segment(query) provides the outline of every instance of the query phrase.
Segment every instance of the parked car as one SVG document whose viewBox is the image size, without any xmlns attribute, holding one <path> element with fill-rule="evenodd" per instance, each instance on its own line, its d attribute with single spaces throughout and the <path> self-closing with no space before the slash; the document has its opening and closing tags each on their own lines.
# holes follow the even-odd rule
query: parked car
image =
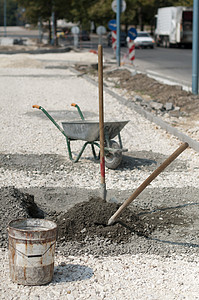
<svg viewBox="0 0 199 300">
<path fill-rule="evenodd" d="M 57 30 L 56 34 L 57 38 L 64 38 L 65 36 L 65 34 L 63 30 Z"/>
<path fill-rule="evenodd" d="M 127 42 L 126 37 L 127 37 L 125 32 L 121 31 L 120 36 L 120 45 L 122 46 L 126 46 L 127 44 Z M 112 45 L 112 32 L 109 32 L 107 36 L 107 43 L 110 48 Z"/>
<path fill-rule="evenodd" d="M 88 31 L 87 30 L 83 30 L 81 31 L 80 31 L 79 35 L 79 39 L 83 41 L 90 41 L 90 36 Z"/>
<path fill-rule="evenodd" d="M 152 38 L 148 32 L 140 31 L 137 36 L 135 40 L 134 39 L 135 47 L 138 48 L 148 48 L 148 47 L 152 49 L 154 48 L 155 42 L 153 38 Z"/>
</svg>

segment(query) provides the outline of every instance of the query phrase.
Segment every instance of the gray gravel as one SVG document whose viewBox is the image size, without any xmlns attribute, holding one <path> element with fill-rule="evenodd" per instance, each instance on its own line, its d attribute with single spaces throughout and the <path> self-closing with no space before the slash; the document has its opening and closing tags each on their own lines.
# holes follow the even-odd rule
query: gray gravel
<svg viewBox="0 0 199 300">
<path fill-rule="evenodd" d="M 5 247 L 0 249 L 1 271 L 0 295 L 2 299 L 149 299 L 198 299 L 198 251 L 199 243 L 198 236 L 199 224 L 198 220 L 199 206 L 198 200 L 199 162 L 199 154 L 190 148 L 182 153 L 179 158 L 154 180 L 147 188 L 131 205 L 131 209 L 141 214 L 159 218 L 160 224 L 148 239 L 133 234 L 131 241 L 119 245 L 109 244 L 109 241 L 97 238 L 91 241 L 87 240 L 81 245 L 74 242 L 59 245 L 56 250 L 54 279 L 51 284 L 41 287 L 27 287 L 14 285 L 9 279 L 7 251 Z M 67 66 L 67 61 L 78 61 L 73 52 L 68 58 L 63 54 L 17 56 L 12 65 L 6 56 L 0 57 L 1 75 L 0 88 L 2 92 L 0 111 L 1 123 L 0 137 L 1 141 L 0 152 L 0 189 L 13 186 L 19 191 L 33 195 L 35 203 L 46 211 L 66 211 L 76 203 L 89 199 L 90 195 L 99 195 L 100 179 L 99 163 L 93 160 L 90 149 L 87 149 L 78 163 L 74 164 L 69 160 L 65 139 L 50 121 L 39 111 L 32 109 L 33 104 L 41 105 L 51 112 L 60 125 L 65 118 L 78 117 L 77 111 L 69 105 L 73 102 L 77 102 L 90 120 L 98 117 L 98 89 Z M 113 196 L 120 202 L 126 200 L 132 193 L 151 173 L 162 162 L 181 144 L 179 140 L 139 115 L 129 107 L 123 105 L 108 93 L 104 93 L 105 109 L 105 119 L 115 119 L 130 120 L 121 133 L 123 144 L 129 151 L 125 155 L 121 166 L 116 170 L 106 169 L 106 182 L 109 199 Z M 72 142 L 72 149 L 75 154 L 80 151 L 81 141 Z M 84 61 L 89 60 L 89 54 L 86 53 L 83 57 Z M 171 220 L 168 227 L 164 220 Z M 180 215 L 183 221 L 176 223 Z M 5 201 L 1 196 L 1 207 Z"/>
</svg>

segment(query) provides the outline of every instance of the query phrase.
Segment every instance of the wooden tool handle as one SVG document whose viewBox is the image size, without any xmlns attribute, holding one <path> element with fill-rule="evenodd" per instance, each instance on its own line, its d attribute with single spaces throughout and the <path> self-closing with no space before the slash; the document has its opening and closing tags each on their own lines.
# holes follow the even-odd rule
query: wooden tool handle
<svg viewBox="0 0 199 300">
<path fill-rule="evenodd" d="M 100 136 L 100 160 L 101 178 L 101 184 L 105 184 L 105 167 L 104 148 L 104 118 L 103 99 L 103 52 L 102 45 L 98 45 L 98 74 L 99 92 L 99 118 Z"/>
<path fill-rule="evenodd" d="M 113 216 L 109 219 L 108 224 L 109 225 L 113 224 L 115 221 L 126 207 L 145 189 L 165 168 L 174 160 L 189 146 L 188 143 L 184 143 L 170 156 L 148 177 L 134 192 L 119 208 Z"/>
</svg>

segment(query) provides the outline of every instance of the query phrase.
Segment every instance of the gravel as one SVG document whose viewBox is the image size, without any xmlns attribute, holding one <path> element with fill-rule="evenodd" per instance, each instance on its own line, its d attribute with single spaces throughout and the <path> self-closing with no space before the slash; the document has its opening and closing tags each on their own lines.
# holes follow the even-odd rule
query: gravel
<svg viewBox="0 0 199 300">
<path fill-rule="evenodd" d="M 199 205 L 198 200 L 199 154 L 190 148 L 184 151 L 164 172 L 160 174 L 130 206 L 131 211 L 154 228 L 148 237 L 132 234 L 128 240 L 117 243 L 106 237 L 101 238 L 97 236 L 92 239 L 87 235 L 83 241 L 74 240 L 58 242 L 56 249 L 54 277 L 52 282 L 46 286 L 27 287 L 14 284 L 9 278 L 8 257 L 5 234 L 9 219 L 30 216 L 28 205 L 33 205 L 37 213 L 49 218 L 55 218 L 73 209 L 75 204 L 80 204 L 84 201 L 88 202 L 91 197 L 98 197 L 100 189 L 100 175 L 99 162 L 93 161 L 91 149 L 87 148 L 79 162 L 75 164 L 69 160 L 65 139 L 57 129 L 41 112 L 32 108 L 33 104 L 41 105 L 60 123 L 66 119 L 79 118 L 76 110 L 69 105 L 73 102 L 79 104 L 86 118 L 94 119 L 98 118 L 98 90 L 93 84 L 72 70 L 72 64 L 90 62 L 90 54 L 81 52 L 81 57 L 75 53 L 65 54 L 21 55 L 11 63 L 8 56 L 0 57 L 1 77 L 0 87 L 2 92 L 0 111 L 1 123 L 0 137 L 1 141 L 0 156 L 0 176 L 1 234 L 5 238 L 1 239 L 0 258 L 1 263 L 0 272 L 1 278 L 0 289 L 1 299 L 154 299 L 198 299 L 198 252 L 199 242 L 198 235 L 199 225 L 198 221 Z M 181 144 L 179 140 L 139 115 L 129 107 L 123 105 L 108 93 L 104 93 L 105 109 L 105 119 L 130 120 L 121 133 L 123 145 L 129 150 L 124 156 L 122 163 L 116 170 L 106 169 L 107 200 L 114 198 L 120 203 L 127 199 L 138 186 Z M 82 141 L 73 141 L 72 150 L 75 155 L 79 152 L 82 145 Z M 7 204 L 10 210 L 5 209 Z M 128 100 L 124 97 L 124 103 Z M 94 58 L 92 53 L 92 64 Z"/>
</svg>

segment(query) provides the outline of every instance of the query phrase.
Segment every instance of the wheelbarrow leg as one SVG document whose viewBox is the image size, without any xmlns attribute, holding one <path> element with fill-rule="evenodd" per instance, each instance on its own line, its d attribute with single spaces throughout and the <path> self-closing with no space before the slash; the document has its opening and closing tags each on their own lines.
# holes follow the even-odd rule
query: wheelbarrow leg
<svg viewBox="0 0 199 300">
<path fill-rule="evenodd" d="M 119 131 L 118 136 L 119 143 L 121 150 L 123 148 L 121 136 Z"/>
<path fill-rule="evenodd" d="M 94 142 L 92 142 L 91 145 L 93 156 L 95 160 L 99 160 L 100 158 L 100 151 L 98 155 L 97 155 L 95 150 L 94 145 L 98 147 L 99 149 L 100 147 L 100 145 L 98 143 Z"/>
<path fill-rule="evenodd" d="M 84 151 L 87 145 L 91 143 L 89 142 L 84 143 L 84 144 L 76 159 L 73 158 L 70 144 L 70 140 L 68 138 L 66 139 L 69 156 L 69 159 L 75 163 L 78 162 Z"/>
</svg>

